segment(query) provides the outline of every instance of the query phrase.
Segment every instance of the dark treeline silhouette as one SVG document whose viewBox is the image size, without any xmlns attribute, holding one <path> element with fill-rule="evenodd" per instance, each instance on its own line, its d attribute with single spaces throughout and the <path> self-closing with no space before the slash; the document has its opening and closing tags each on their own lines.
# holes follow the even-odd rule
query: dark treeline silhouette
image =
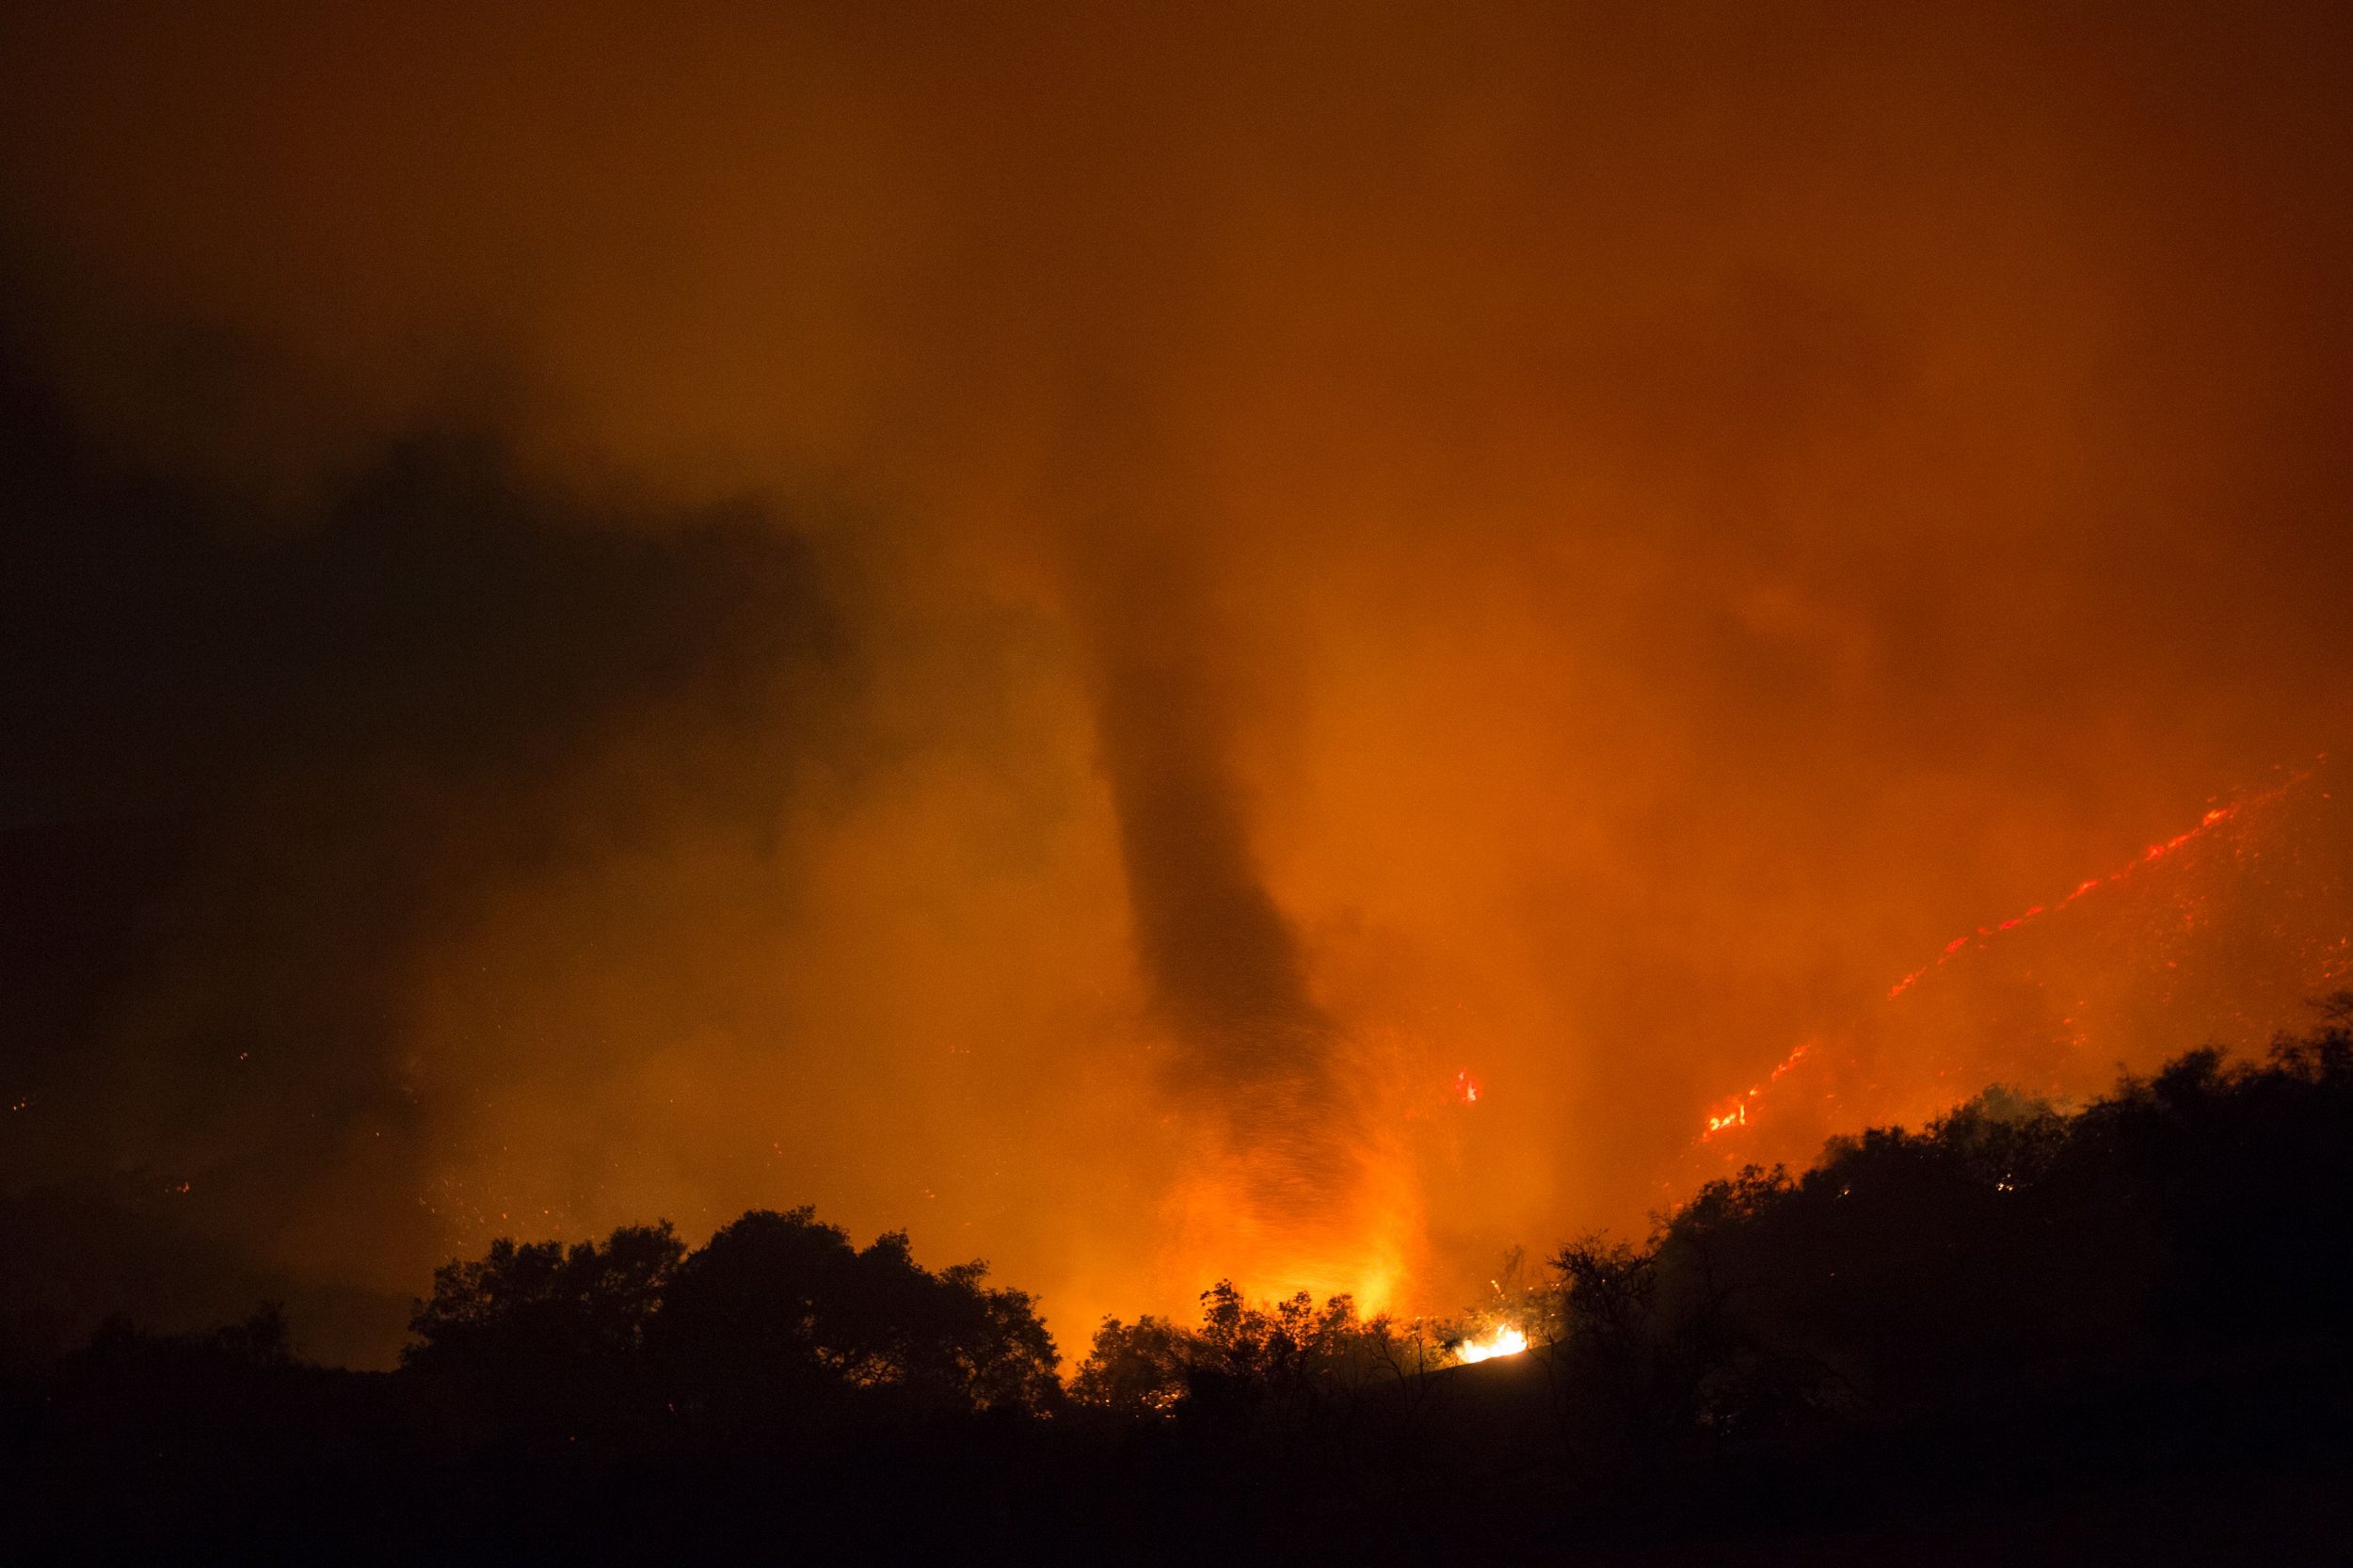
<svg viewBox="0 0 2353 1568">
<path fill-rule="evenodd" d="M 1507 1271 L 1492 1299 L 1447 1324 L 1361 1316 L 1347 1299 L 1252 1304 L 1227 1284 L 1205 1292 L 1198 1322 L 1106 1320 L 1068 1382 L 1029 1295 L 989 1285 L 983 1264 L 926 1271 L 896 1232 L 862 1249 L 808 1210 L 749 1213 L 690 1252 L 665 1224 L 570 1245 L 505 1242 L 439 1271 L 397 1372 L 354 1373 L 302 1363 L 274 1311 L 204 1336 L 159 1336 L 110 1322 L 83 1348 L 11 1377 L 4 1401 L 7 1541 L 41 1560 L 1503 1560 L 1556 1555 L 1647 1562 L 2322 1560 L 2353 1544 L 2335 1496 L 2353 1448 L 2353 1004 L 2340 998 L 2321 1030 L 2249 1064 L 2199 1051 L 2071 1113 L 1995 1087 L 1927 1128 L 1835 1140 L 1804 1174 L 1753 1169 L 1705 1187 L 1639 1242 L 1593 1236 L 1560 1249 L 1540 1278 Z M 1510 1328 L 1527 1352 L 1462 1366 L 1462 1343 Z"/>
<path fill-rule="evenodd" d="M 539 1418 L 558 1407 L 590 1419 L 634 1416 L 648 1399 L 685 1422 L 744 1420 L 768 1410 L 837 1415 L 862 1404 L 865 1413 L 1046 1412 L 1058 1395 L 1056 1350 L 1025 1292 L 988 1288 L 979 1262 L 931 1273 L 913 1261 L 905 1234 L 888 1233 L 862 1251 L 808 1209 L 747 1212 L 690 1256 L 666 1225 L 617 1229 L 603 1245 L 496 1242 L 482 1260 L 445 1265 L 411 1324 L 417 1339 L 403 1354 L 404 1370 L 441 1383 L 485 1416 Z"/>
</svg>

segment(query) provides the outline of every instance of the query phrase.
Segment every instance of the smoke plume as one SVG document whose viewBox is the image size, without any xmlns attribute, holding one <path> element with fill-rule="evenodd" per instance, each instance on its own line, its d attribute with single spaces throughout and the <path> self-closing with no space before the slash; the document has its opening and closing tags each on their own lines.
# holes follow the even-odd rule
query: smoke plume
<svg viewBox="0 0 2353 1568">
<path fill-rule="evenodd" d="M 1453 1307 L 1506 1245 L 1632 1227 L 1721 1163 L 1974 1092 L 1986 1072 L 2076 1094 L 2204 1029 L 2253 1048 L 2344 968 L 2346 895 L 2319 827 L 2235 825 L 1887 996 L 1956 937 L 2055 901 L 2331 750 L 2352 726 L 2353 40 L 2343 6 L 1577 7 L 1398 0 L 1241 7 L 408 4 L 164 6 L 131 0 L 0 17 L 0 309 L 12 371 L 0 486 L 0 1202 L 43 1309 L 200 1320 L 286 1293 L 306 1344 L 382 1359 L 431 1264 L 504 1234 L 576 1236 L 665 1215 L 691 1236 L 754 1206 L 798 1205 L 1040 1291 L 1066 1347 L 1103 1313 L 1180 1309 L 1220 1271 Z M 1700 1134 L 1753 1087 L 1746 1142 Z M 2333 823 L 2325 781 L 2277 820 Z"/>
</svg>

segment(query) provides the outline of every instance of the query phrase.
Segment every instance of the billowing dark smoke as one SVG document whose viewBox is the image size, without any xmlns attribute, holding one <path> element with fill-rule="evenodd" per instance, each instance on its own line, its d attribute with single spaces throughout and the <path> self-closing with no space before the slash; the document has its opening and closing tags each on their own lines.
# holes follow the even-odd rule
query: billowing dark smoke
<svg viewBox="0 0 2353 1568">
<path fill-rule="evenodd" d="M 10 761 L 0 788 L 0 992 L 8 998 L 7 1142 L 0 1145 L 0 1325 L 70 1334 L 111 1308 L 168 1324 L 236 1315 L 265 1295 L 289 1303 L 307 1342 L 330 1353 L 377 1354 L 399 1331 L 412 1286 L 474 1221 L 437 1179 L 429 1143 L 477 1115 L 520 1059 L 552 1051 L 590 1072 L 600 1042 L 521 1027 L 474 1032 L 460 1060 L 427 1061 L 415 1043 L 421 960 L 478 923 L 507 889 L 602 856 L 675 844 L 681 821 L 722 825 L 750 880 L 774 855 L 773 824 L 799 762 L 821 750 L 840 626 L 807 542 L 748 509 L 654 518 L 526 483 L 489 439 L 430 433 L 394 442 L 295 512 L 143 472 L 82 439 L 25 362 L 0 360 L 0 725 Z M 575 936 L 584 950 L 660 941 L 666 921 L 654 908 Z"/>
<path fill-rule="evenodd" d="M 1299 941 L 1255 864 L 1243 794 L 1231 770 L 1229 725 L 1213 677 L 1152 648 L 1115 644 L 1105 651 L 1098 721 L 1105 766 L 1116 806 L 1137 949 L 1155 1001 L 1178 1045 L 1176 1082 L 1214 1119 L 1258 1224 L 1280 1230 L 1336 1219 L 1352 1194 L 1351 1106 L 1339 1073 L 1337 1032 L 1311 997 Z"/>
<path fill-rule="evenodd" d="M 1188 485 L 1163 477 L 1185 465 L 1162 459 L 1144 471 L 1157 478 L 1126 503 L 1125 528 L 1099 528 L 1074 541 L 1075 574 L 1091 637 L 1098 755 L 1116 813 L 1133 940 L 1147 996 L 1174 1050 L 1164 1075 L 1206 1139 L 1196 1177 L 1221 1183 L 1241 1224 L 1286 1248 L 1315 1250 L 1347 1221 L 1360 1183 L 1357 1110 L 1340 1031 L 1314 997 L 1300 936 L 1269 888 L 1254 845 L 1249 794 L 1235 767 L 1240 719 L 1251 696 L 1250 630 L 1224 612 L 1192 547 Z M 1096 439 L 1119 451 L 1145 445 L 1132 429 Z"/>
<path fill-rule="evenodd" d="M 1319 1077 L 1326 1022 L 1308 996 L 1298 942 L 1253 864 L 1246 812 L 1227 761 L 1225 735 L 1202 673 L 1117 649 L 1106 663 L 1101 723 L 1106 763 L 1116 801 L 1140 953 L 1160 1005 L 1192 1048 L 1193 1067 L 1207 1079 L 1228 1083 Z"/>
</svg>

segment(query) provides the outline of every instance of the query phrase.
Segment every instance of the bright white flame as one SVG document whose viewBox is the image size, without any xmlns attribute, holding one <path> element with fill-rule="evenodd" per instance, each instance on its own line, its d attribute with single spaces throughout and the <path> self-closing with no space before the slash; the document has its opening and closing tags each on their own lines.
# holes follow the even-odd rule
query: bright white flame
<svg viewBox="0 0 2353 1568">
<path fill-rule="evenodd" d="M 1493 1358 L 1519 1353 L 1529 1348 L 1526 1334 L 1515 1328 L 1505 1326 L 1497 1329 L 1482 1339 L 1464 1341 L 1457 1353 L 1461 1363 L 1474 1364 Z"/>
</svg>

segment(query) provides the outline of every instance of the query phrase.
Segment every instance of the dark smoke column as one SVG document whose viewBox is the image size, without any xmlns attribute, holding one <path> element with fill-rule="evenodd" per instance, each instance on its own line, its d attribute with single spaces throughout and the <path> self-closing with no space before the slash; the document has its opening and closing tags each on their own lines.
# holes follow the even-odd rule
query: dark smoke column
<svg viewBox="0 0 2353 1568">
<path fill-rule="evenodd" d="M 1362 1190 L 1354 1098 L 1343 1076 L 1338 1032 L 1311 998 L 1298 939 L 1264 885 L 1252 852 L 1247 805 L 1231 765 L 1237 677 L 1221 664 L 1217 617 L 1175 550 L 1138 549 L 1132 537 L 1115 552 L 1119 563 L 1091 583 L 1100 757 L 1116 806 L 1138 955 L 1156 1009 L 1177 1047 L 1170 1086 L 1215 1133 L 1219 1183 L 1241 1211 L 1233 1217 L 1260 1241 L 1306 1262 L 1345 1241 Z"/>
</svg>

